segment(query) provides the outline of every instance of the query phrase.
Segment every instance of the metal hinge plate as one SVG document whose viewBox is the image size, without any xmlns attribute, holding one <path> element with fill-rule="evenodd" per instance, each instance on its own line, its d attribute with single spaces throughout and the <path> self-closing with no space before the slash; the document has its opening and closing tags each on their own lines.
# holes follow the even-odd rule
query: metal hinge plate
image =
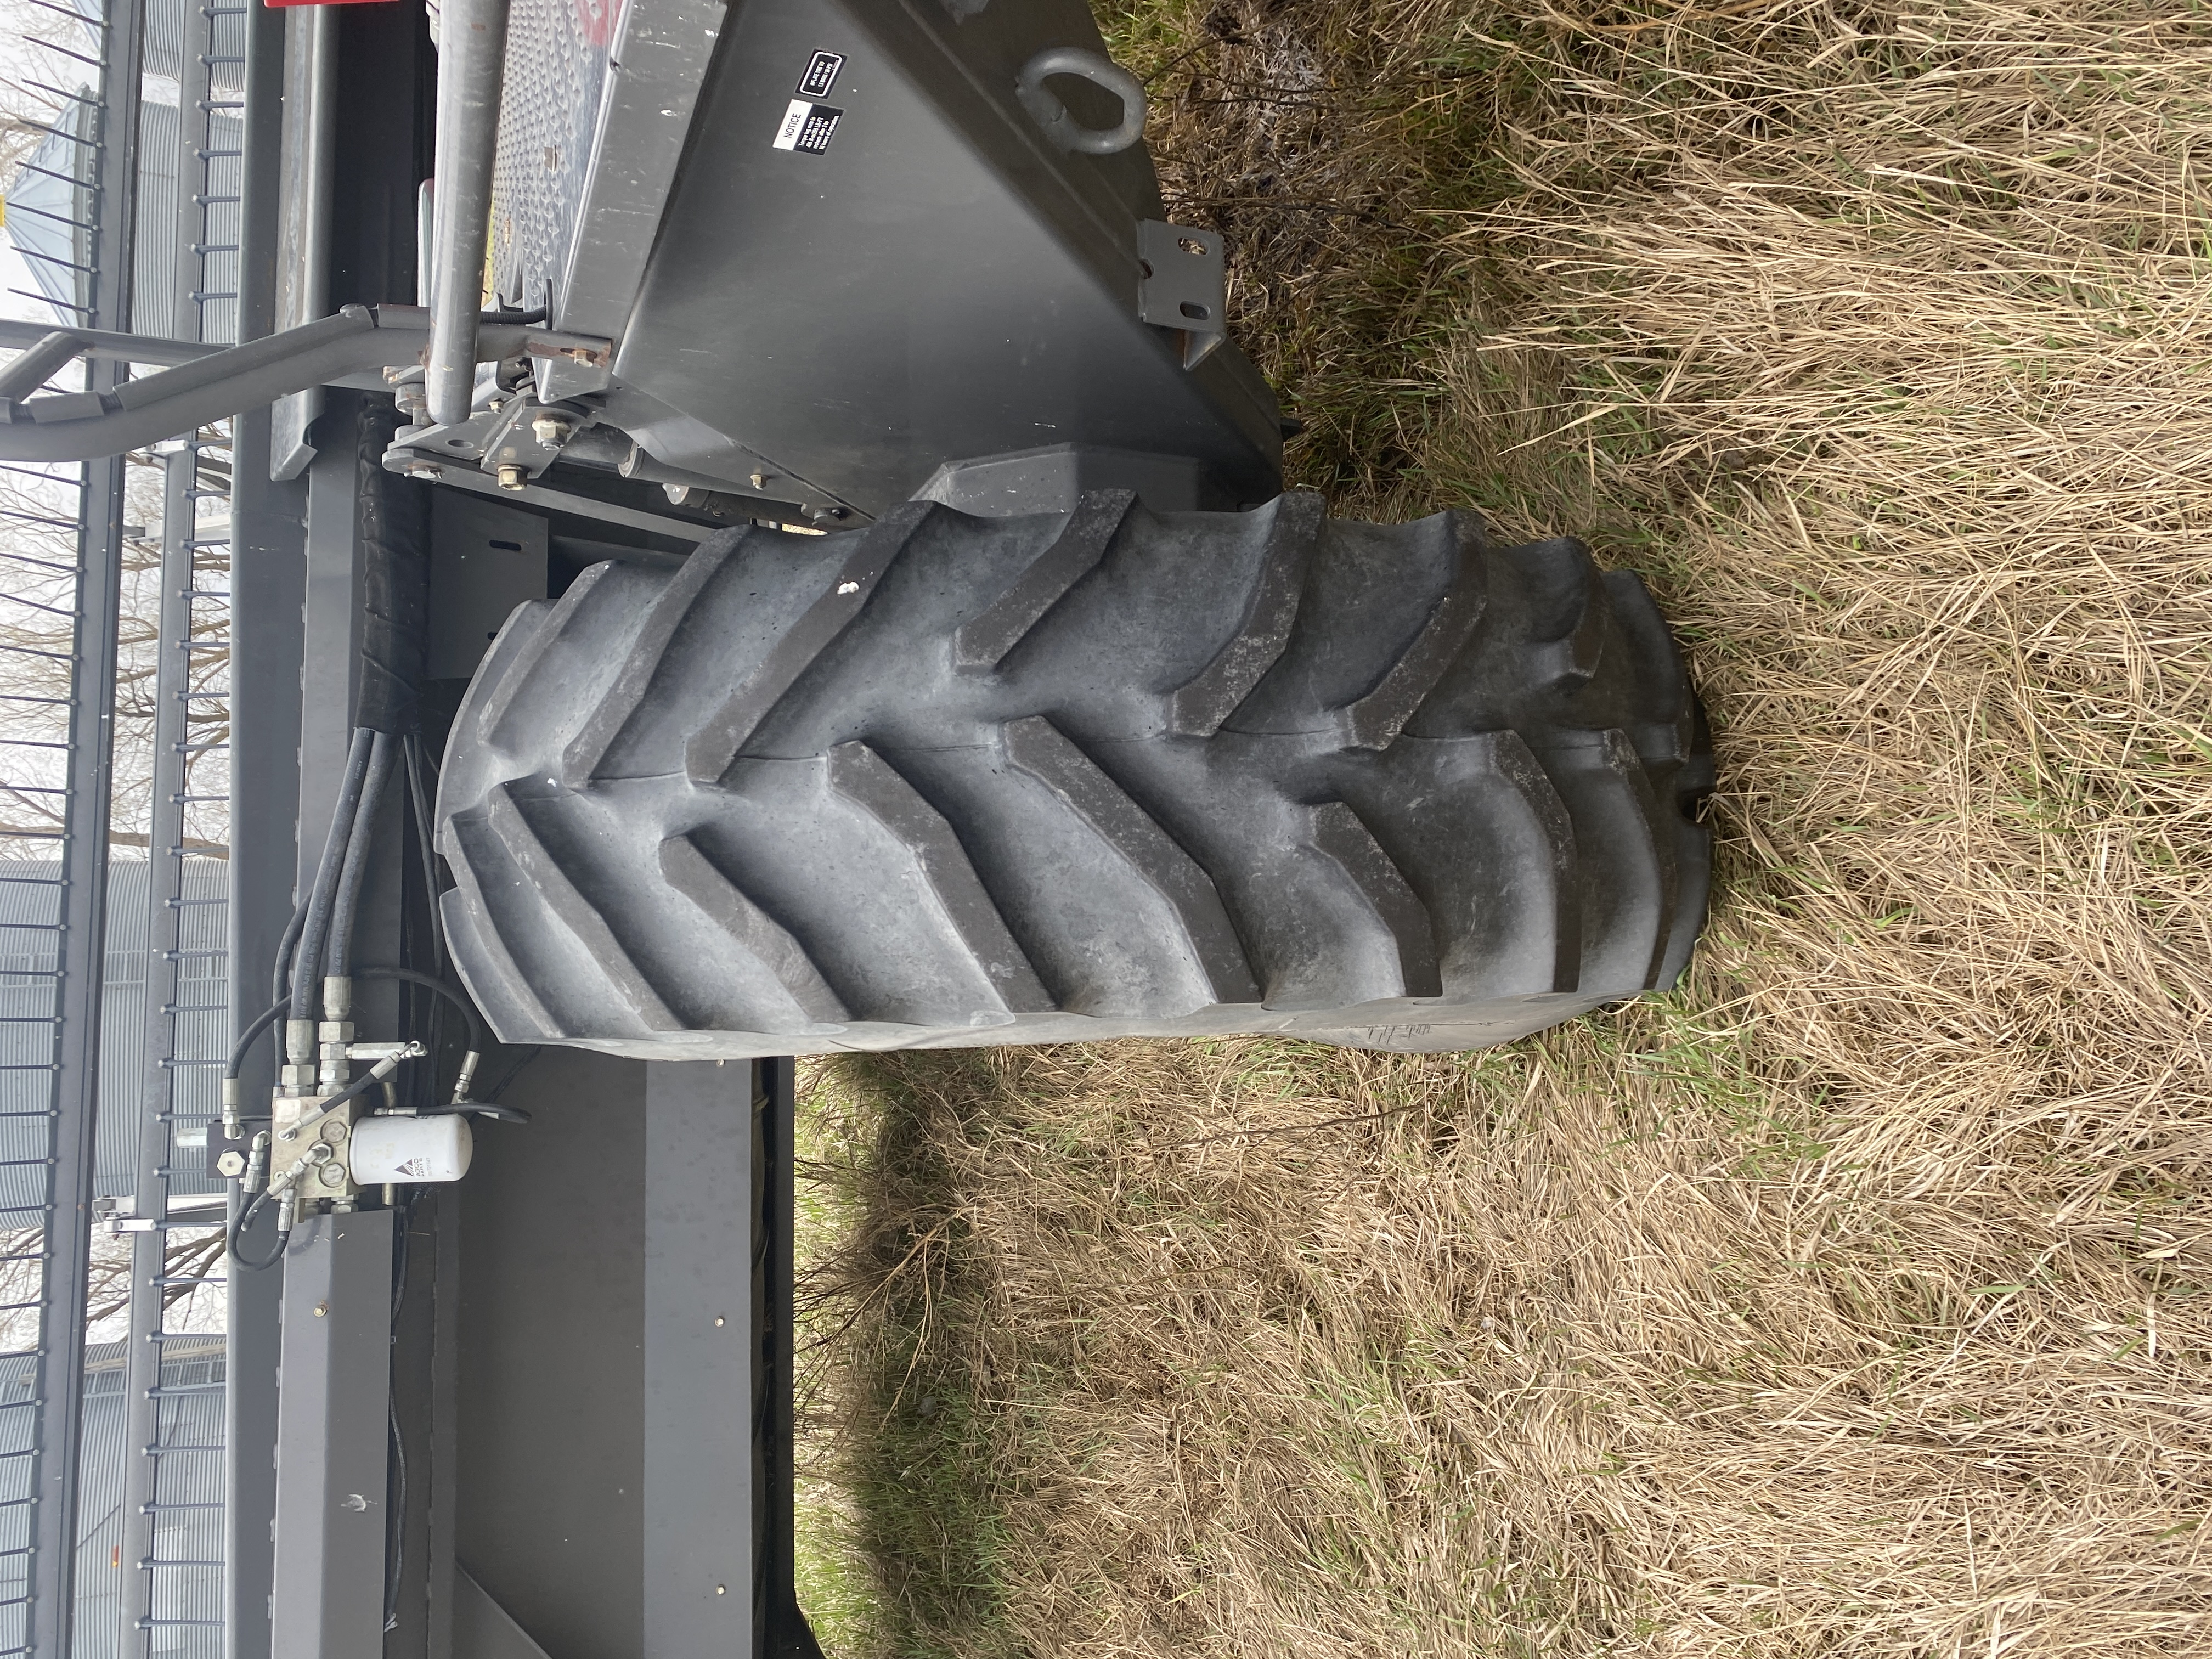
<svg viewBox="0 0 2212 1659">
<path fill-rule="evenodd" d="M 1139 318 L 1147 324 L 1180 331 L 1182 336 L 1182 367 L 1192 369 L 1226 340 L 1224 240 L 1218 232 L 1142 220 L 1138 226 L 1140 267 Z"/>
</svg>

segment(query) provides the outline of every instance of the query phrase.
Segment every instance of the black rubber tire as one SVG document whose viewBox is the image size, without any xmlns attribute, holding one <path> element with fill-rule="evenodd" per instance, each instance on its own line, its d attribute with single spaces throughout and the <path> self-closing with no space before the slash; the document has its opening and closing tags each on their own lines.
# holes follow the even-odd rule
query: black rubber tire
<svg viewBox="0 0 2212 1659">
<path fill-rule="evenodd" d="M 459 884 L 444 902 L 454 959 L 500 1037 L 665 1059 L 1270 1031 L 1367 1048 L 1440 1051 L 1504 1041 L 1676 979 L 1704 915 L 1710 845 L 1695 812 L 1711 781 L 1709 742 L 1680 659 L 1638 577 L 1599 571 L 1574 540 L 1495 549 L 1473 516 L 1449 513 L 1400 527 L 1326 520 L 1319 498 L 1296 493 L 1250 513 L 1153 515 L 1123 492 L 1086 496 L 1073 514 L 988 520 L 914 502 L 867 528 L 817 538 L 757 526 L 716 536 L 674 572 L 615 562 L 588 569 L 559 600 L 521 607 L 501 632 L 458 716 L 441 787 L 440 843 Z"/>
</svg>

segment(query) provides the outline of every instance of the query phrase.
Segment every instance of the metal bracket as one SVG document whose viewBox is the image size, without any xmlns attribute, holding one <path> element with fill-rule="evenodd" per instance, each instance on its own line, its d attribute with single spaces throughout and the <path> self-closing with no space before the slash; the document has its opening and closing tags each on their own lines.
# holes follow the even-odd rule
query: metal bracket
<svg viewBox="0 0 2212 1659">
<path fill-rule="evenodd" d="M 1180 331 L 1183 337 L 1182 367 L 1191 370 L 1226 341 L 1224 241 L 1218 233 L 1153 221 L 1138 222 L 1140 272 L 1138 313 L 1144 323 Z"/>
<path fill-rule="evenodd" d="M 130 1195 L 94 1199 L 94 1222 L 113 1235 L 160 1231 L 173 1228 L 207 1227 L 224 1224 L 226 1194 L 172 1194 L 164 1215 L 141 1217 L 135 1214 L 135 1200 Z"/>
</svg>

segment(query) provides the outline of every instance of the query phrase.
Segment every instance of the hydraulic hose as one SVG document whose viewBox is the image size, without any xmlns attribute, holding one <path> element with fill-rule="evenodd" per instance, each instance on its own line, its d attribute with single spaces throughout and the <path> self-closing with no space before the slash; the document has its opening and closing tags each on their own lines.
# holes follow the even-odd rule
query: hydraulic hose
<svg viewBox="0 0 2212 1659">
<path fill-rule="evenodd" d="M 366 771 L 332 905 L 322 970 L 325 979 L 347 977 L 356 921 L 379 808 L 394 763 L 391 734 L 379 730 L 373 735 Z"/>
<path fill-rule="evenodd" d="M 320 965 L 340 877 L 352 836 L 376 734 L 359 728 L 353 736 L 329 835 L 325 840 L 291 967 L 289 1015 L 293 1023 L 313 1022 L 316 1017 L 317 970 Z M 295 1057 L 300 1064 L 313 1056 Z"/>
<path fill-rule="evenodd" d="M 357 966 L 352 972 L 356 979 L 377 981 L 393 981 L 416 986 L 438 994 L 459 1011 L 468 1026 L 470 1052 L 480 1054 L 485 1049 L 487 1035 L 478 1012 L 472 1002 L 459 990 L 434 976 L 408 969 L 380 965 Z"/>
<path fill-rule="evenodd" d="M 239 1079 L 245 1060 L 257 1040 L 289 1011 L 289 1002 L 287 997 L 272 1004 L 246 1027 L 234 1044 L 222 1077 L 221 1089 L 221 1109 L 225 1135 L 234 1137 L 238 1133 L 243 1103 Z"/>
<path fill-rule="evenodd" d="M 289 1006 L 291 966 L 307 918 L 307 902 L 303 898 L 296 906 L 277 948 L 272 967 L 271 998 L 279 1004 Z"/>
<path fill-rule="evenodd" d="M 252 1199 L 229 1230 L 228 1242 L 230 1256 L 243 1267 L 253 1271 L 263 1271 L 274 1265 L 285 1250 L 287 1242 L 285 1234 L 279 1232 L 275 1250 L 264 1258 L 258 1260 L 248 1258 L 240 1249 L 244 1235 L 267 1201 L 269 1194 L 265 1189 Z"/>
</svg>

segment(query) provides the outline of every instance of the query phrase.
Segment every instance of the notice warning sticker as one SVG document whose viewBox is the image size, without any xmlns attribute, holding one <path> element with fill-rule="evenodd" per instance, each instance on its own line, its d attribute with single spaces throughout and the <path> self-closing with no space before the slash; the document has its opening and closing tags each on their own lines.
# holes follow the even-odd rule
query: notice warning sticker
<svg viewBox="0 0 2212 1659">
<path fill-rule="evenodd" d="M 795 90 L 801 97 L 812 100 L 826 97 L 833 88 L 846 61 L 845 55 L 829 52 L 817 52 L 812 57 Z"/>
<path fill-rule="evenodd" d="M 827 151 L 844 111 L 804 99 L 792 100 L 772 144 L 775 149 L 820 155 Z"/>
</svg>

